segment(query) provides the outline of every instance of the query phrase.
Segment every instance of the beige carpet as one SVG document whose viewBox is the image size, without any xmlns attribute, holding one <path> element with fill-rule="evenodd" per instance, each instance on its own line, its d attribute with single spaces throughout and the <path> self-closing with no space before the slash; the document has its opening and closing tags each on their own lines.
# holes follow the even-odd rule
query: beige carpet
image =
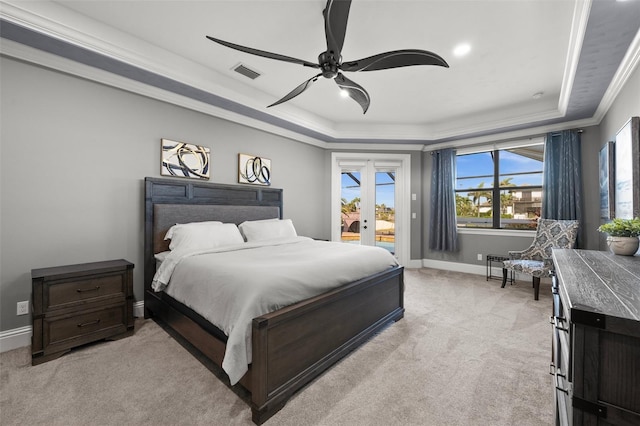
<svg viewBox="0 0 640 426">
<path fill-rule="evenodd" d="M 300 392 L 278 413 L 268 421 L 268 425 L 551 425 L 553 421 L 552 385 L 549 374 L 551 331 L 548 319 L 551 309 L 550 289 L 543 284 L 539 301 L 534 301 L 530 282 L 521 282 L 501 290 L 499 281 L 487 281 L 481 276 L 427 269 L 406 271 L 405 318 L 389 327 Z M 30 366 L 29 347 L 0 354 L 0 424 L 5 425 L 252 425 L 250 410 L 239 394 L 226 386 L 206 367 L 154 322 L 139 319 L 134 336 L 117 341 L 93 344 L 76 350 L 56 360 L 36 366 Z"/>
</svg>

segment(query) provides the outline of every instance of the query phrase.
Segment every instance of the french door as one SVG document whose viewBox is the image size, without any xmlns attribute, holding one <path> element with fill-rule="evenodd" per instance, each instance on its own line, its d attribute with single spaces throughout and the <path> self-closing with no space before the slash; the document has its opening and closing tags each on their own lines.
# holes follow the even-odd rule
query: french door
<svg viewBox="0 0 640 426">
<path fill-rule="evenodd" d="M 407 204 L 408 199 L 410 155 L 346 153 L 332 153 L 332 240 L 352 244 L 358 244 L 382 247 L 394 254 L 401 264 L 406 264 L 409 259 L 409 208 Z"/>
</svg>

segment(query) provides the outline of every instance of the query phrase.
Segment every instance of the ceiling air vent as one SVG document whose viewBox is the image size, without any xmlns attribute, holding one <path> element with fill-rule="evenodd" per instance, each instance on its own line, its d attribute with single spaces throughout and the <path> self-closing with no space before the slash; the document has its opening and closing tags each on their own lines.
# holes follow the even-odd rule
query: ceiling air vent
<svg viewBox="0 0 640 426">
<path fill-rule="evenodd" d="M 234 67 L 233 68 L 234 71 L 242 75 L 251 79 L 255 79 L 261 75 L 262 74 L 258 72 L 253 70 L 242 64 L 239 64 Z"/>
</svg>

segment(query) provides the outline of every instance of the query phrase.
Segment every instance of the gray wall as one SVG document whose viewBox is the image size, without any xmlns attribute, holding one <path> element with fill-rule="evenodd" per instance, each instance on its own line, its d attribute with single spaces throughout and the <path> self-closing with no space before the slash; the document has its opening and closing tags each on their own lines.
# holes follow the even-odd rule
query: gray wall
<svg viewBox="0 0 640 426">
<path fill-rule="evenodd" d="M 134 291 L 136 300 L 142 300 L 143 276 L 143 181 L 145 176 L 160 176 L 160 138 L 167 138 L 211 147 L 211 182 L 237 183 L 238 152 L 261 155 L 272 159 L 272 186 L 284 189 L 284 216 L 293 220 L 300 235 L 329 238 L 329 169 L 322 149 L 140 96 L 2 57 L 0 64 L 1 106 L 2 111 L 0 173 L 1 188 L 0 269 L 0 331 L 31 325 L 30 316 L 16 316 L 16 302 L 31 299 L 30 270 L 34 268 L 124 258 L 134 263 Z"/>
</svg>

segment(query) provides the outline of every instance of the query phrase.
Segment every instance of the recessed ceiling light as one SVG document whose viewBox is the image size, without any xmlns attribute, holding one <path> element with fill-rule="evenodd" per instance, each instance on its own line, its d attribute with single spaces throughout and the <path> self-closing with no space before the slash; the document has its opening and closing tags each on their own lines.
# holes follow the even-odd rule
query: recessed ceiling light
<svg viewBox="0 0 640 426">
<path fill-rule="evenodd" d="M 467 43 L 462 43 L 460 44 L 459 44 L 454 48 L 453 53 L 455 56 L 460 57 L 464 56 L 470 52 L 471 48 L 471 46 Z"/>
<path fill-rule="evenodd" d="M 539 99 L 543 96 L 544 92 L 538 92 L 532 95 L 533 99 Z"/>
<path fill-rule="evenodd" d="M 346 98 L 350 95 L 349 94 L 347 90 L 340 90 L 340 95 L 342 98 Z"/>
</svg>

